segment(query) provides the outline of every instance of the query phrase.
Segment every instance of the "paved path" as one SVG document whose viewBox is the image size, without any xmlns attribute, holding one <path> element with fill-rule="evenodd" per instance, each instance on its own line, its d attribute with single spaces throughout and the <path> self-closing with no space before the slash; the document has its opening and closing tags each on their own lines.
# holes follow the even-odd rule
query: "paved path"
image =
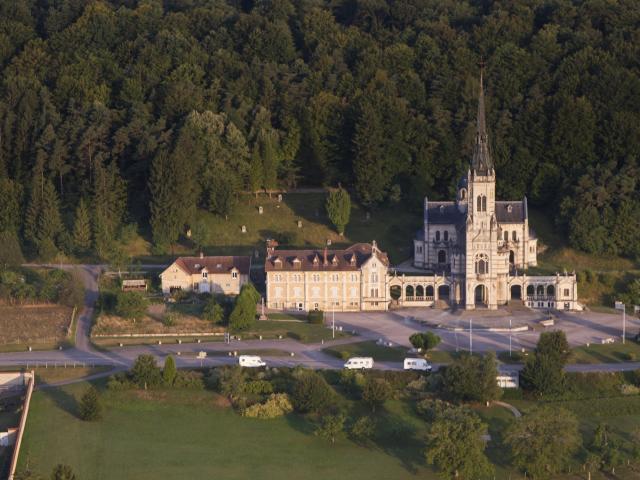
<svg viewBox="0 0 640 480">
<path fill-rule="evenodd" d="M 336 324 L 357 332 L 357 336 L 335 340 L 321 344 L 303 344 L 290 339 L 270 340 L 233 341 L 228 345 L 220 342 L 139 346 L 130 346 L 103 351 L 93 348 L 89 338 L 94 308 L 98 295 L 98 278 L 105 265 L 47 265 L 79 273 L 84 283 L 86 291 L 84 307 L 79 314 L 74 348 L 58 351 L 17 352 L 0 354 L 0 365 L 29 365 L 51 363 L 83 363 L 95 365 L 113 365 L 118 368 L 128 368 L 140 354 L 152 354 L 162 363 L 168 354 L 175 355 L 177 366 L 212 366 L 236 363 L 236 359 L 224 354 L 236 350 L 275 349 L 294 353 L 291 357 L 263 357 L 273 366 L 305 365 L 311 368 L 342 368 L 343 362 L 322 352 L 327 346 L 379 339 L 398 345 L 409 346 L 408 338 L 413 332 L 426 330 L 425 326 L 413 318 L 435 325 L 457 326 L 464 329 L 457 332 L 449 328 L 430 328 L 442 337 L 441 349 L 449 350 L 498 351 L 514 350 L 534 348 L 539 334 L 536 330 L 514 334 L 476 330 L 471 335 L 468 329 L 470 312 L 452 312 L 427 308 L 399 310 L 384 312 L 335 313 Z M 588 313 L 557 312 L 558 321 L 555 327 L 566 331 L 571 344 L 598 343 L 601 338 L 618 336 L 621 322 L 619 315 Z M 585 365 L 568 365 L 567 371 L 622 371 L 640 368 L 640 362 L 628 363 Z M 491 312 L 491 317 L 497 326 L 508 326 L 508 317 Z M 640 320 L 628 316 L 627 332 L 636 332 L 640 326 Z M 401 370 L 403 365 L 396 363 L 376 362 L 376 368 Z M 538 318 L 542 313 L 527 311 L 519 314 L 526 318 Z M 521 369 L 522 365 L 502 365 L 501 370 L 514 371 Z M 201 361 L 194 356 L 200 351 L 208 352 L 207 358 Z M 143 268 L 160 268 L 164 265 L 142 265 Z"/>
<path fill-rule="evenodd" d="M 517 408 L 510 404 L 502 401 L 492 401 L 491 403 L 494 405 L 500 406 L 505 408 L 509 410 L 513 413 L 514 417 L 518 418 L 523 417 L 521 413 Z"/>
</svg>

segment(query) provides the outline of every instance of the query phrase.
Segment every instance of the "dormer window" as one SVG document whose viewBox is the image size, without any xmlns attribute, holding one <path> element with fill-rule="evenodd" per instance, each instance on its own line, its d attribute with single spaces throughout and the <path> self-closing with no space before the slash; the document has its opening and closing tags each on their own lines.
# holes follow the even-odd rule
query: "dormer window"
<svg viewBox="0 0 640 480">
<path fill-rule="evenodd" d="M 507 204 L 506 210 L 507 208 L 507 212 L 511 213 L 513 209 L 512 207 L 513 206 L 509 204 L 508 206 Z"/>
<path fill-rule="evenodd" d="M 332 263 L 335 267 L 338 263 L 337 257 L 335 254 L 332 259 Z"/>
<path fill-rule="evenodd" d="M 206 271 L 202 271 L 202 277 L 204 278 L 208 278 L 208 272 Z"/>
<path fill-rule="evenodd" d="M 356 264 L 356 258 L 354 254 L 353 253 L 350 259 L 350 264 L 353 266 L 357 265 Z"/>
<path fill-rule="evenodd" d="M 444 214 L 445 210 L 445 206 L 444 205 L 440 205 L 439 209 L 440 213 L 440 214 Z"/>
<path fill-rule="evenodd" d="M 293 264 L 294 268 L 300 268 L 301 264 L 301 262 L 299 258 L 295 257 L 293 260 Z"/>
<path fill-rule="evenodd" d="M 237 270 L 233 270 L 232 273 L 232 277 L 233 279 L 237 279 L 238 278 L 238 274 Z"/>
<path fill-rule="evenodd" d="M 278 257 L 277 256 L 273 262 L 275 267 L 278 268 L 282 268 L 282 260 Z"/>
<path fill-rule="evenodd" d="M 221 269 L 222 268 L 222 264 L 217 264 L 216 267 L 217 269 Z"/>
</svg>

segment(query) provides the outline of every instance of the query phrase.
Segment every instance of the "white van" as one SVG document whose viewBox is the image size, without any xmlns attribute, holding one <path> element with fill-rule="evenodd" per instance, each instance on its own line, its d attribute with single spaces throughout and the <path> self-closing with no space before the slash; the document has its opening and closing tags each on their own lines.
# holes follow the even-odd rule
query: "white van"
<svg viewBox="0 0 640 480">
<path fill-rule="evenodd" d="M 249 367 L 253 368 L 258 367 L 263 367 L 267 365 L 259 356 L 243 355 L 238 356 L 239 365 L 243 367 Z"/>
<path fill-rule="evenodd" d="M 374 363 L 373 358 L 369 357 L 354 357 L 349 359 L 348 359 L 344 366 L 345 369 L 369 369 L 373 368 Z"/>
<path fill-rule="evenodd" d="M 428 362 L 426 359 L 418 358 L 404 358 L 404 370 L 412 370 L 425 371 L 429 372 L 432 370 L 432 366 Z"/>
</svg>

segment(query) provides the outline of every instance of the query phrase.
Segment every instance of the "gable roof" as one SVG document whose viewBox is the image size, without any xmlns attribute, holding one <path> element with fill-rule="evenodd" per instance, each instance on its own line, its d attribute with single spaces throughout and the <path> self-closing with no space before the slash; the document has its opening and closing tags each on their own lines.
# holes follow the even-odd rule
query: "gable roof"
<svg viewBox="0 0 640 480">
<path fill-rule="evenodd" d="M 179 257 L 175 260 L 174 264 L 186 273 L 191 275 L 200 273 L 205 267 L 208 272 L 213 274 L 230 272 L 235 268 L 242 274 L 250 274 L 251 260 L 250 256 L 206 256 L 202 257 L 196 256 L 190 257 Z"/>
<path fill-rule="evenodd" d="M 389 260 L 387 254 L 378 249 L 375 245 L 367 243 L 357 243 L 345 249 L 338 250 L 320 249 L 282 250 L 274 249 L 265 262 L 265 271 L 357 271 L 374 255 L 385 266 L 389 267 Z"/>
<path fill-rule="evenodd" d="M 526 214 L 524 201 L 495 201 L 495 207 L 496 219 L 498 223 L 520 223 L 524 222 Z"/>
<path fill-rule="evenodd" d="M 464 214 L 459 211 L 455 202 L 444 201 L 438 202 L 434 202 L 428 201 L 425 213 L 425 221 L 431 224 L 448 224 L 453 225 L 457 224 L 464 219 Z"/>
</svg>

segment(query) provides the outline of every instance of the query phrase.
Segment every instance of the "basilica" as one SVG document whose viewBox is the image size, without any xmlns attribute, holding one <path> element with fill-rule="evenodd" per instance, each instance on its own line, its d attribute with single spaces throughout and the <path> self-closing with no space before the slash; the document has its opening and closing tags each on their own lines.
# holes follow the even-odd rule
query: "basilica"
<svg viewBox="0 0 640 480">
<path fill-rule="evenodd" d="M 440 299 L 470 309 L 480 306 L 494 309 L 513 300 L 526 302 L 527 306 L 533 307 L 577 309 L 577 291 L 575 275 L 526 276 L 526 268 L 537 265 L 537 239 L 529 224 L 527 199 L 500 201 L 496 199 L 496 176 L 490 150 L 486 125 L 483 83 L 481 74 L 477 118 L 477 127 L 472 159 L 467 173 L 459 182 L 455 201 L 424 201 L 424 223 L 414 239 L 414 267 L 432 272 L 434 287 L 426 290 L 431 276 L 422 276 L 427 284 L 405 285 L 403 281 L 402 303 L 410 303 L 412 298 L 424 302 Z"/>
</svg>

